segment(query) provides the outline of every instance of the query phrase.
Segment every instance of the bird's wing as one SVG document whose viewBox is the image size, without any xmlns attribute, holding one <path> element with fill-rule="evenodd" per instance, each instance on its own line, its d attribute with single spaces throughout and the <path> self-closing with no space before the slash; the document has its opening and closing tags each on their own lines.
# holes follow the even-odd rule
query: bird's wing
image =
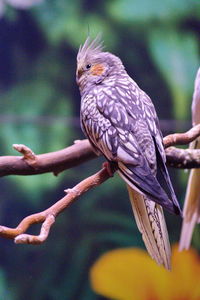
<svg viewBox="0 0 200 300">
<path fill-rule="evenodd" d="M 86 111 L 82 120 L 85 131 L 93 146 L 100 150 L 108 160 L 115 161 L 118 163 L 120 175 L 124 178 L 128 185 L 129 192 L 132 205 L 137 224 L 149 253 L 159 264 L 163 264 L 166 268 L 170 269 L 170 247 L 162 207 L 150 200 L 156 201 L 173 212 L 174 207 L 158 182 L 156 177 L 157 161 L 155 146 L 155 141 L 145 121 L 141 116 L 140 110 L 136 105 L 134 112 L 129 113 L 127 110 L 128 107 L 116 99 L 116 95 L 108 88 L 102 92 L 100 89 L 93 101 L 97 103 L 97 111 L 91 109 Z M 162 151 L 162 140 L 160 137 L 160 147 Z M 152 130 L 156 130 L 154 124 Z M 142 196 L 141 192 L 146 194 Z M 138 189 L 139 193 L 134 190 Z"/>
<path fill-rule="evenodd" d="M 109 160 L 114 160 L 118 163 L 120 176 L 133 188 L 146 195 L 151 199 L 164 207 L 171 212 L 180 213 L 179 205 L 176 199 L 175 194 L 171 195 L 173 191 L 169 187 L 170 180 L 163 161 L 165 157 L 163 153 L 162 140 L 158 126 L 155 110 L 151 101 L 139 88 L 128 86 L 126 89 L 119 86 L 109 88 L 104 88 L 97 96 L 97 106 L 101 115 L 105 120 L 109 120 L 109 125 L 105 131 L 101 130 L 101 137 L 95 143 L 98 148 L 102 148 L 102 152 L 109 159 L 107 153 L 113 155 Z M 163 163 L 160 165 L 164 174 L 163 178 L 165 186 L 169 189 L 169 195 L 167 195 L 156 178 L 157 170 L 157 153 L 159 153 L 159 158 Z"/>
<path fill-rule="evenodd" d="M 129 85 L 129 90 L 131 97 L 132 101 L 129 101 L 127 107 L 128 113 L 132 116 L 134 113 L 134 101 L 138 102 L 138 105 L 143 113 L 142 114 L 142 119 L 145 120 L 148 127 L 149 132 L 153 140 L 156 157 L 157 169 L 160 173 L 160 177 L 159 179 L 164 185 L 168 193 L 168 195 L 172 200 L 176 207 L 180 207 L 176 197 L 166 166 L 166 158 L 165 151 L 163 145 L 163 138 L 158 118 L 156 113 L 155 108 L 149 96 L 137 86 L 135 82 L 131 78 L 131 82 Z M 140 132 L 138 129 L 139 135 L 140 137 Z"/>
<path fill-rule="evenodd" d="M 159 265 L 163 265 L 167 269 L 171 269 L 171 250 L 164 214 L 161 206 L 155 203 L 150 200 L 145 196 L 135 191 L 128 186 L 127 186 L 132 207 L 138 228 L 142 235 L 143 240 L 148 251 L 150 255 Z"/>
<path fill-rule="evenodd" d="M 179 245 L 179 250 L 189 249 L 191 241 L 194 228 L 197 223 L 200 223 L 200 183 L 199 185 L 200 179 L 200 169 L 192 169 L 189 176 L 185 199 L 183 213 L 183 222 L 181 231 L 181 235 Z M 196 77 L 195 81 L 193 97 L 192 106 L 192 122 L 194 126 L 200 123 L 200 69 L 199 67 Z M 198 139 L 192 142 L 190 148 L 196 149 L 200 149 L 200 137 Z"/>
</svg>

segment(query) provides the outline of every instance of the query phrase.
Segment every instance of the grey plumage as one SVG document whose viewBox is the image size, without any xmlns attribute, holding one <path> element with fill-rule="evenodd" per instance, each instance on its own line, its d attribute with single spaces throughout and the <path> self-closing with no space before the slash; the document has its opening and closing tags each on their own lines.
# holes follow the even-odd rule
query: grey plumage
<svg viewBox="0 0 200 300">
<path fill-rule="evenodd" d="M 102 46 L 98 38 L 91 42 L 88 38 L 82 48 L 80 47 L 77 59 L 77 81 L 81 95 L 81 125 L 83 130 L 97 153 L 102 153 L 108 161 L 113 162 L 117 165 L 119 175 L 123 178 L 130 188 L 135 190 L 141 193 L 151 201 L 155 202 L 173 213 L 180 214 L 180 208 L 173 189 L 165 164 L 165 154 L 162 142 L 162 135 L 159 128 L 159 124 L 155 110 L 151 100 L 128 75 L 120 59 L 114 55 L 108 52 L 102 52 Z M 158 169 L 161 176 L 162 186 L 157 177 Z"/>
</svg>

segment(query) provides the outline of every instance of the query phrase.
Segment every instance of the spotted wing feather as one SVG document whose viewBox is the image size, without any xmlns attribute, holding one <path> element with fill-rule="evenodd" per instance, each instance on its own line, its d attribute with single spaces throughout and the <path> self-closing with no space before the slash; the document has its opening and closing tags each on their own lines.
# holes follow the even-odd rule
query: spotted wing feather
<svg viewBox="0 0 200 300">
<path fill-rule="evenodd" d="M 86 133 L 89 137 L 93 146 L 102 152 L 108 160 L 117 162 L 119 167 L 119 173 L 130 186 L 145 194 L 152 200 L 156 202 L 172 212 L 180 212 L 179 206 L 174 194 L 171 201 L 160 185 L 156 177 L 157 165 L 156 149 L 160 154 L 159 159 L 164 160 L 162 142 L 162 138 L 157 123 L 157 119 L 155 111 L 150 99 L 141 91 L 137 85 L 130 80 L 125 86 L 125 82 L 116 82 L 114 87 L 96 87 L 96 91 L 89 95 L 90 101 L 84 104 L 83 99 L 82 114 L 82 121 L 84 125 Z M 165 169 L 163 169 L 164 177 L 169 177 Z"/>
</svg>

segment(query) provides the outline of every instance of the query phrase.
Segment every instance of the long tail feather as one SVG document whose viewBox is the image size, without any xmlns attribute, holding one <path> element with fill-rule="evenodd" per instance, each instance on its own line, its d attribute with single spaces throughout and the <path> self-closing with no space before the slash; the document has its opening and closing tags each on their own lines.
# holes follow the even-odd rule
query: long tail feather
<svg viewBox="0 0 200 300">
<path fill-rule="evenodd" d="M 159 265 L 163 265 L 167 269 L 171 269 L 171 250 L 168 235 L 167 229 L 163 212 L 162 207 L 150 200 L 145 196 L 137 192 L 127 185 L 128 190 L 131 203 L 133 211 L 139 231 L 141 232 L 143 240 L 148 251 L 150 255 Z"/>
</svg>

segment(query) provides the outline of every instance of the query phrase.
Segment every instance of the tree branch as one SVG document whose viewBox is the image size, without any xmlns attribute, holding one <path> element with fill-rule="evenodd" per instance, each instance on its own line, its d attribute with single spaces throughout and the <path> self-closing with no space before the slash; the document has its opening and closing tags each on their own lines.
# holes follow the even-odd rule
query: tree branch
<svg viewBox="0 0 200 300">
<path fill-rule="evenodd" d="M 168 166 L 177 168 L 186 169 L 196 168 L 200 168 L 200 150 L 198 149 L 181 149 L 173 147 L 168 147 L 170 148 L 167 148 L 165 152 L 166 152 L 167 162 Z"/>
<path fill-rule="evenodd" d="M 45 154 L 35 155 L 31 149 L 24 145 L 13 145 L 14 149 L 24 155 L 22 157 L 18 156 L 4 156 L 0 157 L 0 177 L 10 175 L 33 175 L 45 173 L 52 172 L 56 175 L 65 170 L 74 167 L 83 163 L 89 160 L 96 158 L 96 155 L 93 151 L 88 140 L 81 140 L 75 142 L 75 144 L 59 151 L 47 153 Z M 195 154 L 190 156 L 190 160 L 186 159 L 188 156 L 188 151 L 184 150 L 181 150 L 181 156 L 178 150 L 173 152 L 174 157 L 170 154 L 171 149 L 167 151 L 166 150 L 167 162 L 171 167 L 172 163 L 174 168 L 180 168 L 180 164 L 183 168 L 200 167 L 199 159 L 197 159 L 199 155 L 198 150 L 196 150 Z M 200 125 L 196 125 L 186 133 L 177 133 L 169 135 L 164 138 L 164 144 L 165 148 L 174 145 L 178 145 L 188 144 L 199 136 L 200 136 Z"/>
<path fill-rule="evenodd" d="M 85 179 L 79 183 L 74 187 L 65 191 L 68 194 L 65 196 L 49 208 L 43 211 L 29 216 L 23 219 L 17 227 L 13 229 L 8 227 L 0 226 L 0 236 L 6 238 L 14 239 L 15 243 L 20 244 L 40 244 L 44 242 L 47 238 L 51 227 L 55 221 L 56 216 L 59 214 L 72 203 L 80 196 L 92 188 L 101 184 L 105 181 L 110 178 L 109 173 L 106 168 L 102 168 L 99 172 Z M 37 223 L 42 223 L 41 231 L 39 235 L 24 234 L 31 225 Z"/>
<path fill-rule="evenodd" d="M 47 172 L 52 172 L 56 175 L 65 169 L 73 167 L 96 157 L 90 145 L 88 140 L 82 140 L 69 147 L 59 151 L 39 155 L 35 155 L 33 151 L 24 145 L 13 145 L 14 149 L 23 155 L 22 157 L 10 156 L 0 157 L 0 176 L 10 175 L 11 174 L 22 175 L 39 174 Z M 60 213 L 80 196 L 90 189 L 102 183 L 111 177 L 111 175 L 107 168 L 104 167 L 98 172 L 82 181 L 73 188 L 66 190 L 67 195 L 65 196 L 49 208 L 43 211 L 24 218 L 16 228 L 11 228 L 3 226 L 0 226 L 0 236 L 7 238 L 14 239 L 15 243 L 40 244 L 44 242 L 47 238 L 51 227 L 55 221 L 56 216 Z M 173 134 L 164 138 L 164 145 L 166 149 L 167 160 L 169 165 L 178 168 L 187 168 L 200 167 L 200 150 L 186 149 L 188 150 L 178 149 L 173 147 L 167 148 L 172 145 L 188 143 L 200 136 L 200 126 L 197 125 L 184 134 Z M 39 235 L 31 235 L 25 233 L 31 224 L 42 223 L 41 229 Z"/>
<path fill-rule="evenodd" d="M 188 144 L 200 136 L 200 124 L 199 124 L 195 126 L 191 128 L 191 129 L 184 133 L 177 133 L 169 135 L 165 137 L 164 137 L 163 141 L 165 148 L 167 148 L 171 146 L 178 145 L 184 145 Z"/>
<path fill-rule="evenodd" d="M 44 154 L 36 155 L 25 145 L 13 145 L 14 149 L 23 154 L 23 156 L 0 156 L 0 177 L 8 175 L 33 175 L 45 173 L 52 172 L 56 175 L 64 170 L 74 167 L 82 163 L 95 158 L 96 156 L 91 147 L 88 140 L 82 140 L 78 141 L 73 145 L 61 150 Z"/>
</svg>

